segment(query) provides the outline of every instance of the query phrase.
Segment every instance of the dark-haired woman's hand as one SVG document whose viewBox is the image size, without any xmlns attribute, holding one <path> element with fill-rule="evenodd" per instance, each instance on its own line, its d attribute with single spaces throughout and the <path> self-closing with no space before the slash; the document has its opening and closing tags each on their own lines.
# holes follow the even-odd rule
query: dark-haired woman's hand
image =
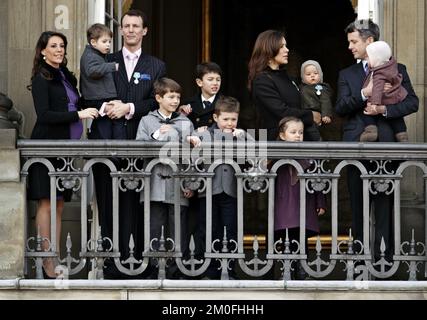
<svg viewBox="0 0 427 320">
<path fill-rule="evenodd" d="M 79 118 L 82 119 L 92 119 L 97 118 L 99 114 L 97 109 L 95 108 L 86 108 L 86 109 L 79 111 L 78 112 Z"/>
</svg>

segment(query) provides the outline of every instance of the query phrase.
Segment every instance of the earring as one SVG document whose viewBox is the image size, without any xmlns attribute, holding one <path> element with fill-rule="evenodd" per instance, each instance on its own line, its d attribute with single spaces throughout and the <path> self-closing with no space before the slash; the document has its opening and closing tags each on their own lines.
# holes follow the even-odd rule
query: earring
<svg viewBox="0 0 427 320">
<path fill-rule="evenodd" d="M 46 60 L 46 56 L 43 55 L 43 60 Z"/>
</svg>

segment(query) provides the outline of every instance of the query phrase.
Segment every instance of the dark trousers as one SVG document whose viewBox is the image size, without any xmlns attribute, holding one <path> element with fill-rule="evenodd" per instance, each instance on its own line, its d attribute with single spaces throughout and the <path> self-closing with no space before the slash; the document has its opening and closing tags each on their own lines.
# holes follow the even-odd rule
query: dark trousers
<svg viewBox="0 0 427 320">
<path fill-rule="evenodd" d="M 105 115 L 103 117 L 99 117 L 93 120 L 90 130 L 89 137 L 91 139 L 126 139 L 126 121 L 124 117 L 119 119 L 111 119 Z M 118 98 L 113 97 L 101 100 L 84 100 L 84 107 L 86 108 L 93 107 L 98 109 L 98 110 L 102 107 L 103 103 L 108 102 Z"/>
<path fill-rule="evenodd" d="M 154 238 L 160 239 L 162 225 L 164 228 L 164 236 L 165 240 L 169 238 L 173 239 L 176 244 L 175 233 L 175 222 L 174 205 L 155 201 L 150 202 L 150 241 Z M 180 232 L 181 250 L 184 256 L 188 246 L 188 240 L 186 227 L 188 206 L 181 206 L 180 209 L 181 234 Z M 180 273 L 174 259 L 174 262 L 168 262 L 169 267 L 166 270 L 167 278 L 176 278 L 180 276 Z M 156 267 L 157 263 L 151 259 L 149 266 L 152 278 L 157 278 L 157 273 L 158 271 Z M 154 240 L 153 247 L 157 251 L 159 248 L 159 242 Z M 169 240 L 165 244 L 167 250 L 169 250 L 173 247 Z"/>
<path fill-rule="evenodd" d="M 144 237 L 143 224 L 144 220 L 143 209 L 139 201 L 140 192 L 131 191 L 123 192 L 119 191 L 119 248 L 121 255 L 120 260 L 126 260 L 129 256 L 129 243 L 131 233 L 135 243 L 134 254 L 136 259 L 140 259 L 142 255 Z M 101 231 L 102 237 L 107 237 L 112 240 L 113 231 L 112 188 L 112 181 L 109 168 L 102 164 L 95 164 L 92 168 L 93 171 Z M 107 259 L 105 263 L 106 267 L 104 274 L 106 278 L 111 278 L 115 279 L 126 278 L 126 276 L 120 273 L 114 265 L 114 263 L 111 259 Z M 110 245 L 106 240 L 104 243 L 104 250 Z M 112 159 L 118 167 L 119 163 L 118 159 Z"/>
<path fill-rule="evenodd" d="M 220 243 L 217 242 L 215 248 L 221 252 L 222 241 L 224 234 L 224 225 L 226 228 L 228 241 L 233 240 L 237 241 L 237 199 L 228 195 L 225 192 L 212 196 L 212 241 L 219 239 Z M 201 196 L 200 201 L 199 230 L 199 247 L 201 252 L 205 252 L 206 234 L 206 198 Z M 219 262 L 215 260 L 212 260 L 210 265 L 206 272 L 206 276 L 215 279 L 219 279 L 221 271 L 217 270 L 219 266 Z M 234 260 L 230 265 L 232 271 L 228 274 L 234 276 Z M 229 242 L 228 251 L 234 250 L 235 245 Z"/>
<path fill-rule="evenodd" d="M 107 115 L 94 119 L 92 123 L 89 135 L 89 139 L 126 139 L 126 131 L 125 120 L 124 118 L 116 119 L 110 119 Z"/>
<path fill-rule="evenodd" d="M 392 129 L 394 134 L 407 131 L 407 128 L 403 117 L 399 118 L 387 118 L 387 121 Z M 384 117 L 380 115 L 376 116 L 371 116 L 363 114 L 360 115 L 364 123 L 365 127 L 369 125 L 373 125 L 377 126 L 377 122 L 379 117 Z"/>
<path fill-rule="evenodd" d="M 383 236 L 386 247 L 386 259 L 390 261 L 393 250 L 392 214 L 393 202 L 393 196 L 378 192 L 376 195 L 370 195 L 370 199 L 374 206 L 375 222 L 375 230 L 374 235 L 375 239 L 373 251 L 376 260 L 380 259 L 380 249 L 381 239 Z M 352 228 L 354 239 L 363 242 L 363 185 L 359 170 L 354 166 L 348 166 L 348 180 L 347 178 L 352 214 Z M 370 163 L 364 163 L 365 167 L 369 170 L 374 169 Z M 355 250 L 360 250 L 360 248 L 355 244 Z M 392 166 L 396 166 L 395 161 Z"/>
</svg>

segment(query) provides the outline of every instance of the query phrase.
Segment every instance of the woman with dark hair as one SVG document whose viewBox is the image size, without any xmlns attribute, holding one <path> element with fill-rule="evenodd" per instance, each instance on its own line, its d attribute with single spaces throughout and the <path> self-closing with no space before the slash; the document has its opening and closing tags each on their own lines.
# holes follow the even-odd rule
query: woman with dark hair
<svg viewBox="0 0 427 320">
<path fill-rule="evenodd" d="M 248 88 L 251 92 L 253 101 L 261 117 L 261 128 L 267 129 L 267 136 L 268 140 L 276 140 L 278 133 L 278 126 L 279 120 L 286 116 L 293 116 L 302 120 L 306 128 L 310 126 L 320 124 L 321 120 L 320 113 L 309 110 L 305 110 L 301 108 L 301 100 L 298 87 L 294 80 L 289 76 L 283 66 L 288 63 L 288 56 L 289 50 L 286 46 L 285 36 L 282 32 L 274 30 L 268 30 L 259 34 L 256 40 L 248 67 L 249 71 L 248 80 Z"/>
<path fill-rule="evenodd" d="M 62 33 L 47 31 L 41 34 L 36 46 L 31 82 L 31 88 L 37 119 L 30 139 L 80 139 L 83 127 L 80 119 L 95 119 L 98 115 L 97 108 L 89 108 L 79 111 L 79 94 L 76 87 L 77 81 L 73 74 L 66 68 L 67 62 L 66 57 L 67 39 Z M 50 219 L 51 210 L 50 187 L 50 180 L 47 167 L 39 162 L 29 168 L 29 180 L 28 199 L 38 201 L 36 217 L 36 225 L 42 237 L 50 240 Z M 57 189 L 56 208 L 56 249 L 59 253 L 59 243 L 61 232 L 61 220 L 64 202 L 71 200 L 71 190 L 61 191 Z M 43 265 L 45 277 L 55 277 L 55 262 L 50 258 L 44 260 Z M 55 168 L 63 167 L 65 163 L 55 158 L 49 159 Z M 43 241 L 43 249 L 48 250 L 49 246 L 48 241 Z"/>
</svg>

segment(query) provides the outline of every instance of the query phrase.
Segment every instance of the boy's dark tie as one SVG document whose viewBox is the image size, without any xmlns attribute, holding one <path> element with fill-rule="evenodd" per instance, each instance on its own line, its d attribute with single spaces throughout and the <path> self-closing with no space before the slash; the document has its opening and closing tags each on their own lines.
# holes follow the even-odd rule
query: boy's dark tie
<svg viewBox="0 0 427 320">
<path fill-rule="evenodd" d="M 212 103 L 210 101 L 206 100 L 204 102 L 203 100 L 204 107 L 205 109 L 209 109 L 211 107 Z"/>
<path fill-rule="evenodd" d="M 160 123 L 165 124 L 171 124 L 175 122 L 175 118 L 179 117 L 180 114 L 177 112 L 173 112 L 170 117 L 170 118 L 161 119 L 160 122 Z"/>
</svg>

